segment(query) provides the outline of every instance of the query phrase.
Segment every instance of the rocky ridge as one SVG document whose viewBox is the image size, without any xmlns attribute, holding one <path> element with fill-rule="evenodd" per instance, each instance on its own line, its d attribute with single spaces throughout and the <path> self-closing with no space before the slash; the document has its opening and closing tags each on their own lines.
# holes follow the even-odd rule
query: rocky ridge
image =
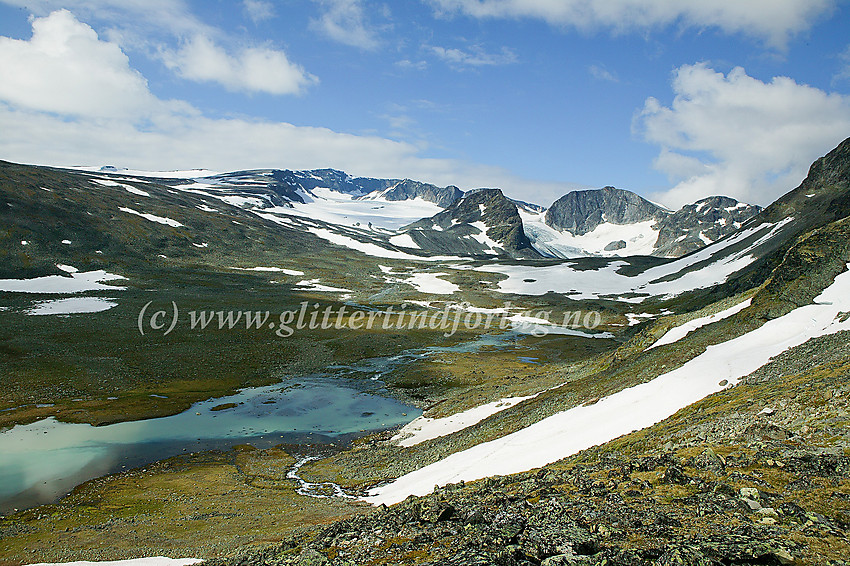
<svg viewBox="0 0 850 566">
<path fill-rule="evenodd" d="M 466 194 L 443 211 L 430 218 L 423 219 L 408 226 L 404 229 L 420 248 L 436 254 L 490 256 L 529 257 L 541 257 L 534 249 L 523 229 L 523 224 L 515 203 L 503 195 L 500 189 L 480 189 Z"/>
<path fill-rule="evenodd" d="M 684 206 L 679 210 L 662 218 L 658 225 L 658 237 L 653 255 L 664 257 L 678 257 L 699 249 L 710 243 L 718 240 L 738 229 L 762 209 L 758 206 L 741 203 L 732 198 L 720 196 L 712 196 Z"/>
<path fill-rule="evenodd" d="M 545 224 L 558 231 L 576 236 L 585 236 L 604 224 L 627 226 L 648 222 L 653 223 L 644 236 L 654 239 L 651 255 L 662 257 L 679 257 L 695 251 L 736 231 L 747 221 L 761 211 L 760 207 L 739 202 L 732 198 L 720 196 L 707 197 L 673 212 L 651 202 L 629 191 L 608 186 L 597 190 L 574 191 L 558 199 L 545 213 Z M 627 247 L 626 241 L 614 239 L 604 247 L 604 252 L 615 252 Z"/>
</svg>

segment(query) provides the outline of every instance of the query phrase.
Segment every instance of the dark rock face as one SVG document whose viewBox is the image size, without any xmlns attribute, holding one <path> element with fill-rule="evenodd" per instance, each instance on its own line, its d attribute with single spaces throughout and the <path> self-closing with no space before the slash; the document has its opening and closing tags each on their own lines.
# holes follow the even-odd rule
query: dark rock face
<svg viewBox="0 0 850 566">
<path fill-rule="evenodd" d="M 407 231 L 413 239 L 422 249 L 441 254 L 504 255 L 515 257 L 540 257 L 533 248 L 523 229 L 523 225 L 516 206 L 511 200 L 505 197 L 499 189 L 479 189 L 468 193 L 445 210 L 432 217 L 418 221 L 407 227 Z M 498 244 L 502 248 L 494 250 L 481 242 L 485 236 Z M 472 224 L 482 222 L 486 228 L 485 232 Z"/>
<path fill-rule="evenodd" d="M 630 224 L 651 220 L 658 220 L 669 214 L 665 210 L 632 192 L 612 187 L 606 187 L 598 190 L 573 191 L 558 199 L 548 210 L 545 217 L 546 224 L 560 231 L 568 231 L 575 235 L 583 235 L 594 230 L 599 225 L 606 222 L 617 224 Z"/>
<path fill-rule="evenodd" d="M 412 200 L 418 198 L 431 202 L 445 208 L 449 206 L 460 199 L 464 193 L 457 187 L 452 185 L 445 187 L 438 187 L 431 184 L 405 179 L 394 186 L 380 193 L 380 196 L 390 201 Z"/>
<path fill-rule="evenodd" d="M 364 194 L 388 188 L 398 180 L 392 180 L 356 177 L 352 177 L 345 172 L 333 169 L 318 169 L 307 171 L 283 171 L 291 178 L 295 180 L 300 187 L 307 190 L 319 187 L 326 187 L 339 192 L 354 194 L 360 193 Z"/>
<path fill-rule="evenodd" d="M 623 240 L 618 240 L 609 243 L 605 246 L 604 251 L 614 251 L 618 250 L 623 249 L 627 246 L 626 242 Z"/>
<path fill-rule="evenodd" d="M 679 257 L 703 247 L 709 243 L 716 241 L 737 230 L 747 221 L 761 211 L 760 207 L 739 202 L 732 198 L 721 196 L 712 196 L 682 207 L 679 211 L 664 217 L 659 223 L 659 234 L 654 255 L 665 257 Z"/>
</svg>

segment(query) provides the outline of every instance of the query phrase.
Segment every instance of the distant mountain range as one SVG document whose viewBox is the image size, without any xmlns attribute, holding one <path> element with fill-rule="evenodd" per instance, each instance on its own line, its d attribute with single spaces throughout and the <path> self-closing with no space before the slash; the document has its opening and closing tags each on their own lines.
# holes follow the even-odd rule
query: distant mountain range
<svg viewBox="0 0 850 566">
<path fill-rule="evenodd" d="M 548 208 L 507 198 L 499 189 L 476 189 L 465 193 L 455 186 L 442 187 L 408 179 L 382 179 L 351 176 L 344 172 L 332 169 L 302 171 L 266 169 L 240 171 L 178 179 L 161 177 L 156 173 L 131 173 L 167 184 L 211 191 L 219 198 L 249 209 L 275 210 L 277 214 L 286 214 L 286 208 L 307 212 L 320 200 L 323 204 L 312 208 L 330 213 L 334 206 L 341 211 L 350 206 L 346 201 L 373 201 L 377 206 L 408 202 L 406 215 L 418 204 L 429 203 L 439 208 L 422 207 L 420 217 L 402 227 L 368 219 L 352 224 L 375 232 L 366 235 L 368 240 L 377 235 L 394 233 L 390 243 L 394 246 L 437 254 L 484 257 L 501 256 L 526 258 L 648 255 L 671 258 L 690 253 L 735 231 L 762 209 L 722 196 L 709 197 L 672 212 L 632 192 L 612 187 L 571 192 L 558 199 Z M 100 172 L 128 175 L 127 171 L 105 166 Z"/>
</svg>

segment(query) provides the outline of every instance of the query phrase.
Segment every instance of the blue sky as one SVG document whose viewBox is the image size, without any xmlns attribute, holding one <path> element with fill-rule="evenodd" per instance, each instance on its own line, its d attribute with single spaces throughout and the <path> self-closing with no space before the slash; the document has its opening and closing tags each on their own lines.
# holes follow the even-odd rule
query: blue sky
<svg viewBox="0 0 850 566">
<path fill-rule="evenodd" d="M 0 159 L 52 165 L 113 165 L 140 169 L 338 168 L 357 175 L 409 178 L 462 187 L 498 186 L 512 196 L 546 205 L 572 188 L 611 185 L 635 191 L 672 208 L 715 193 L 765 205 L 800 182 L 811 162 L 850 135 L 850 4 L 837 0 L 703 0 L 411 0 L 388 2 L 361 0 L 0 0 Z"/>
</svg>

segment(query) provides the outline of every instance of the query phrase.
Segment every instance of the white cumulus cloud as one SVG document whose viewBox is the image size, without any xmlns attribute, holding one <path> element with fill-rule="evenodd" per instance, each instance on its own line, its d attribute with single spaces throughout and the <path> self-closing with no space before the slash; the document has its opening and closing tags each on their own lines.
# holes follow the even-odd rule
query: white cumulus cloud
<svg viewBox="0 0 850 566">
<path fill-rule="evenodd" d="M 430 0 L 440 13 L 460 13 L 479 18 L 531 18 L 540 19 L 557 26 L 569 26 L 584 30 L 609 29 L 619 31 L 648 29 L 675 24 L 688 27 L 705 28 L 717 28 L 728 33 L 741 33 L 759 38 L 778 46 L 784 44 L 790 36 L 809 28 L 816 19 L 833 8 L 835 0 L 639 0 Z"/>
<path fill-rule="evenodd" d="M 199 82 L 215 82 L 232 91 L 261 92 L 279 95 L 300 93 L 309 86 L 319 81 L 316 77 L 308 73 L 300 66 L 291 62 L 284 52 L 267 47 L 247 47 L 232 55 L 205 35 L 196 35 L 175 50 L 161 50 L 161 57 L 165 64 L 183 78 Z"/>
<path fill-rule="evenodd" d="M 74 19 L 82 17 L 100 24 L 104 29 L 104 35 L 114 43 L 113 49 L 120 47 L 148 56 L 159 57 L 175 74 L 187 80 L 216 83 L 236 92 L 262 92 L 278 95 L 297 94 L 318 81 L 315 77 L 290 60 L 284 51 L 265 45 L 234 46 L 235 42 L 222 30 L 204 23 L 195 16 L 185 0 L 76 0 L 73 4 Z M 66 0 L 0 0 L 0 2 L 28 9 L 40 19 L 65 10 Z M 247 16 L 256 21 L 272 17 L 274 13 L 272 4 L 266 0 L 244 0 L 243 8 Z"/>
<path fill-rule="evenodd" d="M 669 206 L 676 207 L 709 195 L 725 195 L 756 204 L 767 204 L 799 184 L 813 161 L 833 148 L 850 134 L 850 97 L 823 91 L 785 77 L 775 77 L 767 83 L 750 76 L 739 66 L 725 75 L 704 64 L 684 65 L 675 71 L 672 84 L 675 97 L 669 107 L 650 97 L 635 119 L 634 129 L 646 140 L 661 147 L 654 166 L 668 175 L 675 185 L 671 190 L 653 197 Z"/>
<path fill-rule="evenodd" d="M 337 42 L 367 50 L 375 50 L 380 44 L 377 33 L 368 23 L 361 0 L 313 0 L 323 9 L 319 17 L 311 21 L 311 27 Z"/>
<path fill-rule="evenodd" d="M 20 108 L 78 116 L 106 118 L 129 117 L 141 118 L 164 109 L 164 104 L 151 95 L 144 77 L 130 67 L 128 58 L 116 44 L 100 40 L 92 28 L 80 22 L 69 11 L 61 10 L 32 22 L 33 33 L 30 41 L 0 37 L 0 99 Z"/>
</svg>

